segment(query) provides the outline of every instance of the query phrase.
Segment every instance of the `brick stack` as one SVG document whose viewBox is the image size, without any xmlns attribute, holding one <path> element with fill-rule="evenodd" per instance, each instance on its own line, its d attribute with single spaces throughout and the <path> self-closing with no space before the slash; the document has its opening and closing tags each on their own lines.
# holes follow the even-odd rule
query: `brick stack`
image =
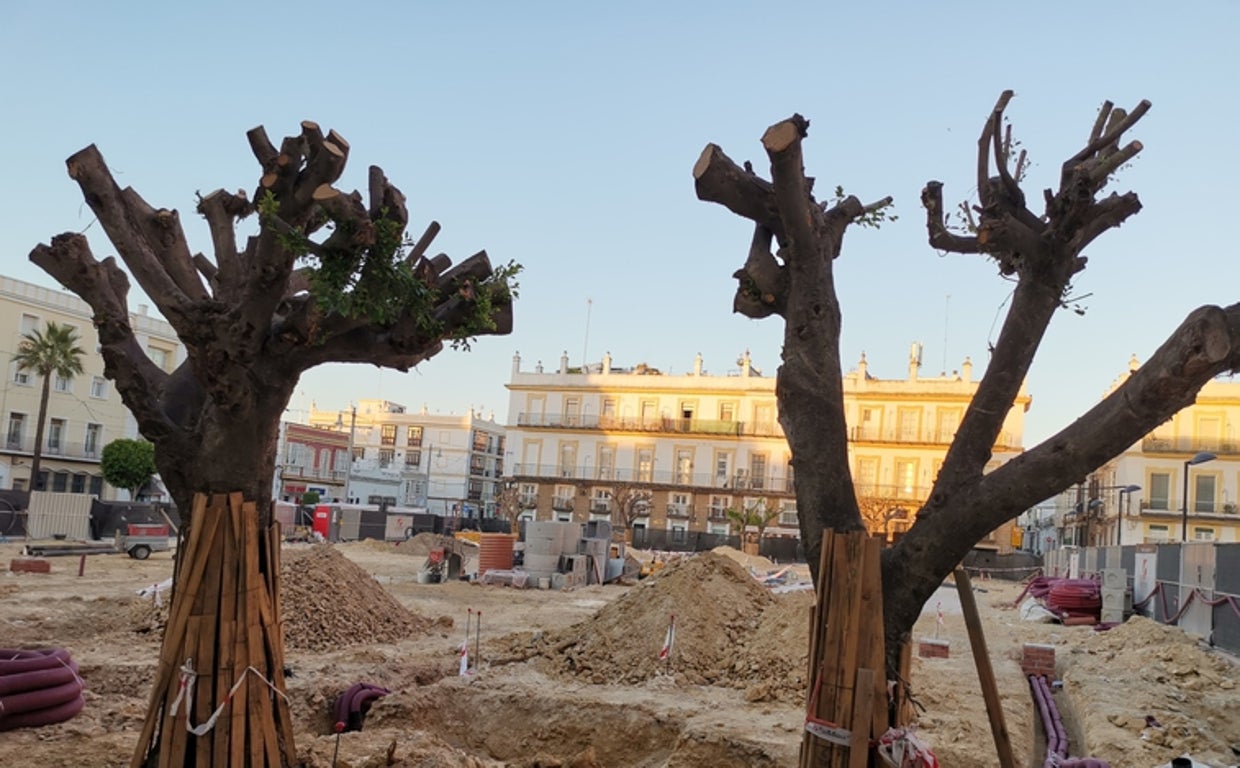
<svg viewBox="0 0 1240 768">
<path fill-rule="evenodd" d="M 42 559 L 26 558 L 13 558 L 10 563 L 10 571 L 16 573 L 40 573 L 45 574 L 50 573 L 50 562 Z"/>
<path fill-rule="evenodd" d="M 1050 680 L 1055 679 L 1055 649 L 1053 645 L 1043 644 L 1027 643 L 1023 645 L 1021 664 L 1022 673 L 1027 676 L 1043 676 Z"/>
<path fill-rule="evenodd" d="M 949 650 L 950 646 L 948 641 L 937 639 L 921 639 L 918 644 L 918 654 L 920 658 L 950 658 Z"/>
</svg>

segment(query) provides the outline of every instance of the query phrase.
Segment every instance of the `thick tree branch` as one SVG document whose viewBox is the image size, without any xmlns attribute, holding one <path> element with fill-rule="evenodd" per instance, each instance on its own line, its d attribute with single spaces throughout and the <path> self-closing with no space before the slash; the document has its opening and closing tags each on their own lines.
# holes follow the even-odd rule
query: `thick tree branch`
<svg viewBox="0 0 1240 768">
<path fill-rule="evenodd" d="M 1069 250 L 1079 253 L 1095 239 L 1109 229 L 1118 227 L 1131 216 L 1139 212 L 1142 206 L 1136 193 L 1129 192 L 1122 195 L 1113 194 L 1094 205 L 1092 218 L 1085 222 L 1069 242 Z"/>
<path fill-rule="evenodd" d="M 184 314 L 189 298 L 164 267 L 143 229 L 144 211 L 133 208 L 131 195 L 128 199 L 115 182 L 102 156 L 93 144 L 68 158 L 66 163 L 70 177 L 78 183 L 88 204 L 96 215 L 112 243 L 146 295 L 150 297 L 165 318 L 180 332 L 185 326 Z"/>
<path fill-rule="evenodd" d="M 807 132 L 809 123 L 799 114 L 769 127 L 761 139 L 771 162 L 772 184 L 775 200 L 787 240 L 789 264 L 798 259 L 815 259 L 819 253 L 815 225 L 817 217 L 823 214 L 810 195 L 804 171 L 801 141 Z"/>
<path fill-rule="evenodd" d="M 774 314 L 783 314 L 787 300 L 787 275 L 770 250 L 773 238 L 771 231 L 762 225 L 755 224 L 754 234 L 746 261 L 743 267 L 732 275 L 739 283 L 734 299 L 733 311 L 755 320 Z"/>
<path fill-rule="evenodd" d="M 241 190 L 235 195 L 218 188 L 198 201 L 197 210 L 206 220 L 212 238 L 216 265 L 218 270 L 216 282 L 220 300 L 230 300 L 232 285 L 221 282 L 218 273 L 223 273 L 224 279 L 237 278 L 241 269 L 240 258 L 237 248 L 235 229 L 237 220 L 243 218 L 253 211 L 253 206 Z"/>
<path fill-rule="evenodd" d="M 1110 116 L 1112 104 L 1108 100 L 1104 105 L 1104 109 L 1100 114 L 1089 142 L 1082 150 L 1065 162 L 1063 167 L 1065 172 L 1071 167 L 1087 160 L 1109 145 L 1115 145 L 1126 131 L 1132 128 L 1149 110 L 1153 106 L 1149 100 L 1142 100 L 1132 112 L 1125 115 L 1119 123 L 1104 134 L 1100 133 L 1099 126 L 1106 123 Z"/>
<path fill-rule="evenodd" d="M 782 245 L 784 241 L 783 230 L 771 183 L 738 166 L 716 144 L 708 144 L 701 154 L 693 169 L 697 199 L 722 205 L 738 215 L 770 229 Z"/>
<path fill-rule="evenodd" d="M 134 335 L 127 306 L 128 278 L 111 257 L 101 262 L 95 259 L 85 236 L 74 232 L 53 237 L 51 245 L 39 244 L 29 254 L 29 259 L 91 306 L 105 364 L 105 374 L 115 382 L 119 393 L 143 429 L 150 428 L 166 432 L 169 428 L 157 398 L 168 375 L 152 362 Z"/>
<path fill-rule="evenodd" d="M 990 182 L 989 161 L 992 137 L 999 129 L 1002 124 L 1002 116 L 1008 104 L 1015 94 L 1012 90 L 1005 90 L 1001 94 L 987 120 L 979 137 L 976 170 L 976 180 L 980 204 L 984 207 L 989 207 L 992 203 L 990 192 Z"/>
<path fill-rule="evenodd" d="M 959 236 L 952 233 L 946 228 L 942 197 L 942 183 L 938 181 L 928 181 L 921 194 L 922 204 L 926 211 L 926 222 L 930 245 L 937 250 L 956 253 L 981 253 L 981 247 L 976 237 Z"/>
</svg>

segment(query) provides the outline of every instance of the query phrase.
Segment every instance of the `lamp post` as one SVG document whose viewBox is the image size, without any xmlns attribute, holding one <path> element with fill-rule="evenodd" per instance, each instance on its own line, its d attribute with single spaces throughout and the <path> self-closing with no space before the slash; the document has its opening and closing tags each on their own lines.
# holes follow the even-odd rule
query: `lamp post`
<svg viewBox="0 0 1240 768">
<path fill-rule="evenodd" d="M 1187 542 L 1188 512 L 1188 503 L 1189 495 L 1188 491 L 1189 477 L 1189 470 L 1190 466 L 1196 465 L 1208 462 L 1218 458 L 1215 454 L 1208 452 L 1200 452 L 1184 462 L 1183 479 L 1184 484 L 1183 491 L 1182 524 L 1182 542 Z"/>
<path fill-rule="evenodd" d="M 1141 490 L 1141 485 L 1132 484 L 1118 488 L 1118 512 L 1117 527 L 1116 546 L 1122 546 L 1122 528 L 1125 509 L 1125 495 L 1128 494 L 1128 501 L 1130 504 L 1131 493 Z"/>
<path fill-rule="evenodd" d="M 348 443 L 346 472 L 344 480 L 344 503 L 351 503 L 350 494 L 350 485 L 353 462 L 353 457 L 355 436 L 356 416 L 357 408 L 355 404 L 351 406 L 351 414 L 349 426 L 349 439 Z M 337 429 L 343 429 L 343 414 L 339 413 L 336 423 Z"/>
</svg>

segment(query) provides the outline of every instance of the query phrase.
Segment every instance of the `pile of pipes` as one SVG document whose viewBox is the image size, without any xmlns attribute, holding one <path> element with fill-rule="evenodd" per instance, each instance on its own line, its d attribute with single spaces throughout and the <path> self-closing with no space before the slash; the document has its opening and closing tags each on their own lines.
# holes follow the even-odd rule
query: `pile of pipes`
<svg viewBox="0 0 1240 768">
<path fill-rule="evenodd" d="M 1064 624 L 1094 624 L 1098 622 L 1102 605 L 1101 585 L 1098 581 L 1087 579 L 1075 579 L 1044 576 L 1039 576 L 1032 580 L 1016 601 L 1018 606 L 1027 594 L 1036 599 Z"/>
<path fill-rule="evenodd" d="M 28 649 L 0 649 L 0 731 L 29 727 L 37 727 L 66 721 L 78 714 L 84 706 L 83 681 L 78 675 L 78 665 L 64 648 Z"/>
</svg>

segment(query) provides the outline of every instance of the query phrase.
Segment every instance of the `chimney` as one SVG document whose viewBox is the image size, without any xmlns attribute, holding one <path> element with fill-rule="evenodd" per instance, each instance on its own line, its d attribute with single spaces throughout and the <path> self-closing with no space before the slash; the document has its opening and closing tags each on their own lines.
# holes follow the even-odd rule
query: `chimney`
<svg viewBox="0 0 1240 768">
<path fill-rule="evenodd" d="M 602 365 L 602 374 L 610 374 L 611 362 L 612 359 L 609 351 L 603 356 Z"/>
<path fill-rule="evenodd" d="M 973 366 L 969 357 L 967 355 L 966 358 L 962 365 L 962 378 L 965 383 L 970 383 Z"/>
<path fill-rule="evenodd" d="M 698 376 L 702 376 L 703 360 L 702 354 L 698 352 L 695 358 L 693 370 L 693 375 Z"/>
<path fill-rule="evenodd" d="M 520 367 L 521 359 L 518 351 L 517 353 L 514 353 L 512 361 L 512 371 L 511 371 L 514 376 L 520 373 Z"/>
<path fill-rule="evenodd" d="M 560 359 L 560 363 L 559 374 L 566 374 L 568 371 L 568 355 L 566 349 L 562 355 Z"/>
</svg>

